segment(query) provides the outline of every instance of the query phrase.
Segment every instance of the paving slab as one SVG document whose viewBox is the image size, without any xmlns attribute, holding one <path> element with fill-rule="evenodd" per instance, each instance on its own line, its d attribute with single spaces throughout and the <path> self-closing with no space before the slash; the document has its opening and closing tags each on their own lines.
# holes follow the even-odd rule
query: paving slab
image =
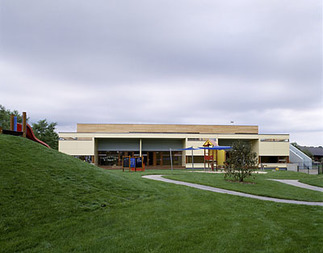
<svg viewBox="0 0 323 253">
<path fill-rule="evenodd" d="M 163 175 L 144 175 L 143 178 L 169 183 L 186 186 L 202 190 L 210 191 L 213 192 L 226 194 L 238 196 L 245 197 L 262 200 L 266 201 L 270 201 L 279 203 L 296 204 L 300 205 L 319 206 L 323 206 L 323 202 L 312 202 L 293 200 L 283 199 L 261 196 L 250 194 L 234 191 L 219 188 L 213 187 L 197 184 L 191 183 L 175 180 L 164 178 L 163 179 Z"/>
<path fill-rule="evenodd" d="M 197 173 L 202 173 L 217 174 L 223 174 L 226 172 L 222 170 L 215 171 L 207 170 L 191 170 L 187 169 L 188 171 L 186 172 Z M 267 172 L 263 171 L 254 171 L 250 173 L 254 174 L 267 174 Z"/>
</svg>

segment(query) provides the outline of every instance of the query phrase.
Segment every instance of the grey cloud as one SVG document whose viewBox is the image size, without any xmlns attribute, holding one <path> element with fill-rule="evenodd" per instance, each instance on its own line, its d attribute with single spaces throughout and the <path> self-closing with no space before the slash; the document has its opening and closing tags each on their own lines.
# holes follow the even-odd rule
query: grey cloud
<svg viewBox="0 0 323 253">
<path fill-rule="evenodd" d="M 16 1 L 0 0 L 0 50 L 2 70 L 0 80 L 3 89 L 0 102 L 9 108 L 28 110 L 37 117 L 48 115 L 65 129 L 78 122 L 213 123 L 226 124 L 233 120 L 246 124 L 265 125 L 264 130 L 279 132 L 298 131 L 305 127 L 301 119 L 312 120 L 318 116 L 311 113 L 322 106 L 322 2 L 317 0 L 305 1 L 251 0 L 181 1 L 104 1 L 48 0 L 40 1 L 32 0 Z M 20 96 L 19 108 L 13 101 Z M 314 131 L 316 127 L 306 127 L 307 131 Z M 294 118 L 290 114 L 301 115 Z"/>
</svg>

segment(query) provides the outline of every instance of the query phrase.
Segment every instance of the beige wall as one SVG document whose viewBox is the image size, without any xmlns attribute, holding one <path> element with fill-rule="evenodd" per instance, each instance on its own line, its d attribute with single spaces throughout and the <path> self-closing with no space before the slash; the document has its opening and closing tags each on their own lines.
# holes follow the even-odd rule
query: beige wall
<svg viewBox="0 0 323 253">
<path fill-rule="evenodd" d="M 259 135 L 259 156 L 289 156 L 289 140 L 289 135 Z"/>
<path fill-rule="evenodd" d="M 252 152 L 258 153 L 257 154 L 259 157 L 259 140 L 252 140 L 251 142 L 252 146 L 251 144 Z"/>
<path fill-rule="evenodd" d="M 268 167 L 269 168 L 286 168 L 287 166 L 287 164 L 285 163 L 263 163 L 261 164 L 265 167 L 264 168 Z"/>
<path fill-rule="evenodd" d="M 70 155 L 94 155 L 94 142 L 92 141 L 60 141 L 59 144 L 59 151 Z"/>
<path fill-rule="evenodd" d="M 94 140 L 93 135 L 86 134 L 70 133 L 59 133 L 60 140 L 59 141 L 59 151 L 70 155 L 94 155 Z"/>
<path fill-rule="evenodd" d="M 94 146 L 93 141 L 60 141 L 59 144 L 59 151 L 70 155 L 94 155 Z"/>
<path fill-rule="evenodd" d="M 77 124 L 77 132 L 81 133 L 91 133 L 95 132 L 108 133 L 127 133 L 131 132 L 142 133 L 179 133 L 228 133 L 237 134 L 241 133 L 248 134 L 258 134 L 258 126 L 248 126 L 226 125 L 185 125 L 155 124 Z"/>
</svg>

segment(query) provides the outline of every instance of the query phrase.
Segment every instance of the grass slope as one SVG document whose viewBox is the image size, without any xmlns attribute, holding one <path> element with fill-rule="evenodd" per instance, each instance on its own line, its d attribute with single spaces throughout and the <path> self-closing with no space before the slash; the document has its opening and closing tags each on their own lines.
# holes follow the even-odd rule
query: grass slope
<svg viewBox="0 0 323 253">
<path fill-rule="evenodd" d="M 141 178 L 142 173 L 134 173 L 115 171 L 106 171 L 19 137 L 0 135 L 0 238 L 1 252 L 322 252 L 322 207 L 299 206 L 273 203 L 227 195 L 211 193 L 186 187 L 156 182 Z M 175 172 L 174 175 L 184 175 L 186 172 Z"/>
</svg>

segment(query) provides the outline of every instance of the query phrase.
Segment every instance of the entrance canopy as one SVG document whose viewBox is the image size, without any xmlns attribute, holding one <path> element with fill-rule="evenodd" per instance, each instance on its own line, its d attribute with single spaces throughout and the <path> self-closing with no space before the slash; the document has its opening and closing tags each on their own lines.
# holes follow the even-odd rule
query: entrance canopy
<svg viewBox="0 0 323 253">
<path fill-rule="evenodd" d="M 189 148 L 178 149 L 176 149 L 180 151 L 191 150 L 197 150 L 200 148 L 187 147 Z"/>
<path fill-rule="evenodd" d="M 214 150 L 228 150 L 232 148 L 231 146 L 215 146 L 213 147 L 199 147 L 199 149 Z"/>
<path fill-rule="evenodd" d="M 193 152 L 194 150 L 198 150 L 200 148 L 193 148 L 193 145 L 192 147 L 184 148 L 179 150 L 184 151 L 191 150 L 192 152 L 192 169 L 194 169 L 194 159 Z"/>
</svg>

